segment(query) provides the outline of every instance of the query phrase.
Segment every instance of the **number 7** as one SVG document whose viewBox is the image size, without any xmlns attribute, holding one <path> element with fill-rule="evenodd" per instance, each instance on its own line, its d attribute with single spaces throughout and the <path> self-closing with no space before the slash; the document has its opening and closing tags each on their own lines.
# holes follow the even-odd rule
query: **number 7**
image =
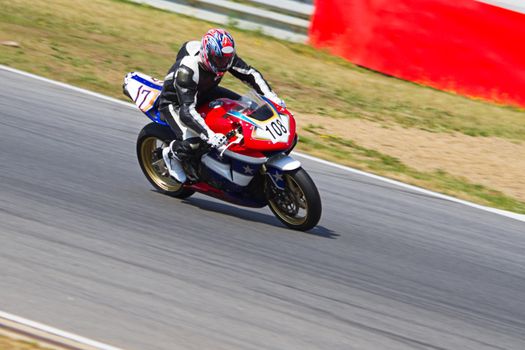
<svg viewBox="0 0 525 350">
<path fill-rule="evenodd" d="M 141 93 L 145 96 L 144 97 L 142 101 L 138 107 L 140 110 L 142 106 L 151 92 L 151 90 L 147 89 L 143 89 L 143 86 L 141 85 L 138 90 L 136 99 L 135 100 L 136 102 L 139 98 L 139 96 Z"/>
</svg>

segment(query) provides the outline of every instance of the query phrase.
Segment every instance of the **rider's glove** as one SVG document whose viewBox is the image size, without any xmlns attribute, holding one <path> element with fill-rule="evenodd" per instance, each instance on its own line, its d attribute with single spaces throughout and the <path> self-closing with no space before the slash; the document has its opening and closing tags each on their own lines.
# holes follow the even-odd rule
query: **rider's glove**
<svg viewBox="0 0 525 350">
<path fill-rule="evenodd" d="M 267 98 L 275 104 L 283 108 L 286 108 L 286 105 L 284 101 L 280 98 L 272 91 L 264 96 Z"/>
<path fill-rule="evenodd" d="M 221 133 L 214 133 L 207 141 L 207 142 L 210 146 L 214 148 L 218 148 L 226 144 L 227 143 L 227 139 L 225 135 Z"/>
</svg>

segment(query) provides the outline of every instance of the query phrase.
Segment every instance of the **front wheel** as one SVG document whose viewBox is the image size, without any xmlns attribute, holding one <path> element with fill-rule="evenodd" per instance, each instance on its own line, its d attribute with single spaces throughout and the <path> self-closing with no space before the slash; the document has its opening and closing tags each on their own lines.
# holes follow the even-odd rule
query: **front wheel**
<svg viewBox="0 0 525 350">
<path fill-rule="evenodd" d="M 267 194 L 269 207 L 277 218 L 287 226 L 295 230 L 306 231 L 311 229 L 317 225 L 321 216 L 322 208 L 320 196 L 314 183 L 310 177 L 304 169 L 300 168 L 295 170 L 283 173 L 283 177 L 285 182 L 285 190 L 278 189 L 270 179 L 267 180 Z"/>
<path fill-rule="evenodd" d="M 144 174 L 151 184 L 159 191 L 165 194 L 182 199 L 191 196 L 194 192 L 183 187 L 181 183 L 177 181 L 170 176 L 167 168 L 162 156 L 162 152 L 163 148 L 168 146 L 175 137 L 169 127 L 154 123 L 150 123 L 143 128 L 138 136 L 136 148 L 138 160 L 141 168 Z"/>
</svg>

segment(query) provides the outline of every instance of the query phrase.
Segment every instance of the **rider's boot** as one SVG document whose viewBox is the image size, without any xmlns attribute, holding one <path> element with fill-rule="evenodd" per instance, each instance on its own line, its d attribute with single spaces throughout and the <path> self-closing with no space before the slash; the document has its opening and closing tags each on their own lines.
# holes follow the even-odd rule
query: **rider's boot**
<svg viewBox="0 0 525 350">
<path fill-rule="evenodd" d="M 177 141 L 172 141 L 169 146 L 164 148 L 162 153 L 164 161 L 171 177 L 172 177 L 176 180 L 181 183 L 186 183 L 187 177 L 181 163 L 181 161 L 175 152 L 173 152 L 173 147 Z"/>
</svg>

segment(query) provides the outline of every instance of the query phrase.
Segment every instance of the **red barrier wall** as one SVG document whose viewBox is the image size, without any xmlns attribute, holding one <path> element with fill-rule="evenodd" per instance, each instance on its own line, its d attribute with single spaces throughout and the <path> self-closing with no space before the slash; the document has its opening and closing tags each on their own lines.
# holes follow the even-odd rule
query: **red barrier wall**
<svg viewBox="0 0 525 350">
<path fill-rule="evenodd" d="M 313 46 L 329 48 L 333 53 L 344 57 L 357 64 L 401 78 L 429 85 L 440 89 L 453 90 L 463 94 L 482 97 L 501 102 L 525 106 L 525 15 L 472 0 L 318 0 L 310 31 L 310 38 Z"/>
</svg>

